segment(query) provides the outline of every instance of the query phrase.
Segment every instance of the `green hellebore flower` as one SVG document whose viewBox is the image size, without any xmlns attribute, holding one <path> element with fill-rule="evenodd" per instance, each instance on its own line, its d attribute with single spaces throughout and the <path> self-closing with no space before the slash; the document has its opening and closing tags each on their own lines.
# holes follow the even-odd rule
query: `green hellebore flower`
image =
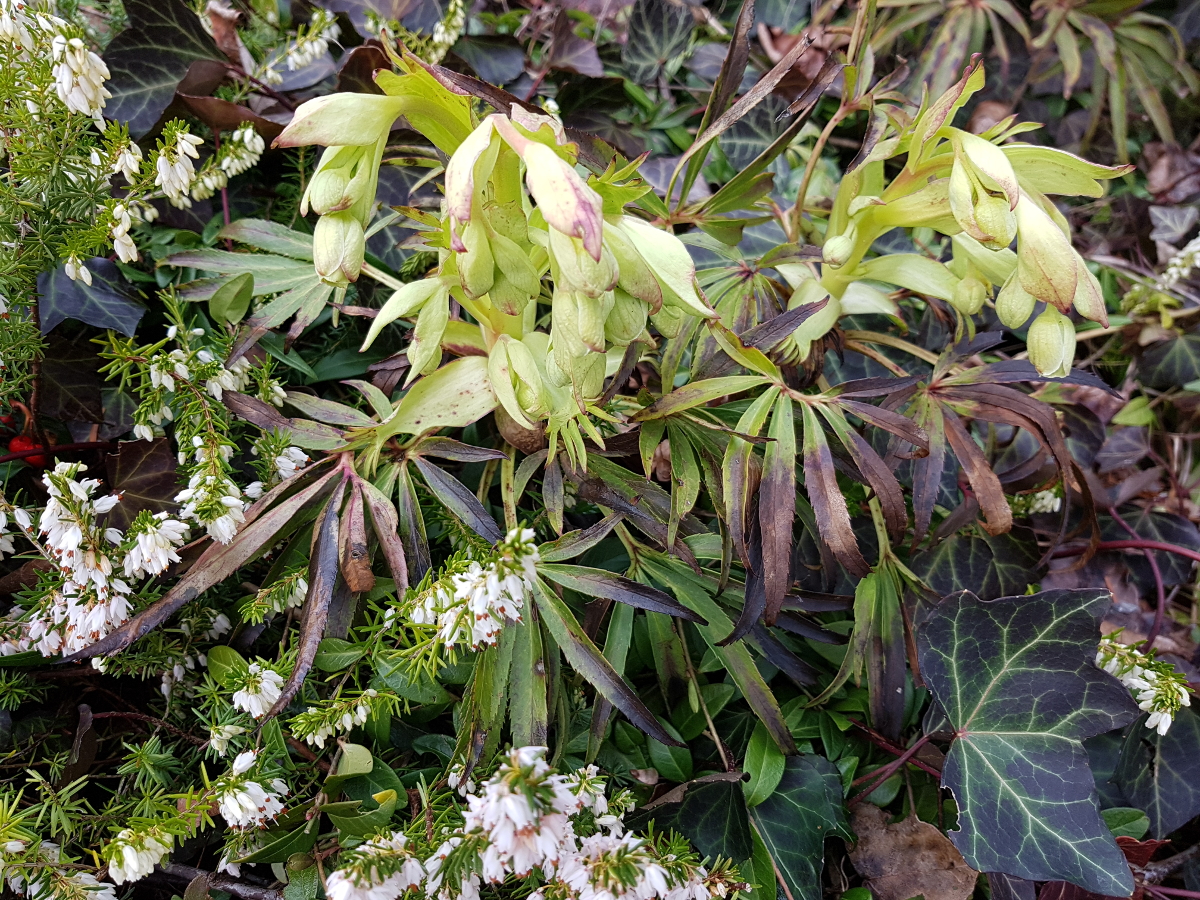
<svg viewBox="0 0 1200 900">
<path fill-rule="evenodd" d="M 1029 194 L 1023 193 L 1016 209 L 1016 216 L 1018 232 L 1017 271 L 1021 286 L 1026 292 L 1064 312 L 1070 309 L 1074 300 L 1078 280 L 1077 255 L 1066 235 Z"/>
<path fill-rule="evenodd" d="M 955 287 L 950 302 L 953 307 L 965 316 L 972 316 L 980 312 L 990 292 L 987 285 L 973 273 L 968 273 L 967 277 L 962 278 Z"/>
<path fill-rule="evenodd" d="M 852 233 L 848 233 L 834 236 L 826 240 L 822 248 L 822 261 L 832 268 L 841 268 L 847 263 L 854 249 L 854 238 Z"/>
<path fill-rule="evenodd" d="M 991 249 L 1006 248 L 1017 234 L 1017 222 L 1013 213 L 1020 198 L 1020 191 L 1016 176 L 1004 151 L 989 141 L 968 132 L 952 129 L 951 140 L 954 150 L 954 160 L 949 181 L 949 202 L 956 221 L 965 232 Z"/>
<path fill-rule="evenodd" d="M 1035 319 L 1028 332 L 1027 344 L 1030 361 L 1042 376 L 1053 377 L 1067 377 L 1070 373 L 1076 346 L 1076 336 L 1074 324 L 1053 306 L 1049 306 Z"/>
<path fill-rule="evenodd" d="M 343 287 L 358 279 L 364 261 L 365 245 L 365 235 L 362 224 L 351 211 L 342 211 L 320 217 L 314 232 L 313 243 L 314 265 L 318 275 L 325 282 L 336 287 Z"/>
</svg>

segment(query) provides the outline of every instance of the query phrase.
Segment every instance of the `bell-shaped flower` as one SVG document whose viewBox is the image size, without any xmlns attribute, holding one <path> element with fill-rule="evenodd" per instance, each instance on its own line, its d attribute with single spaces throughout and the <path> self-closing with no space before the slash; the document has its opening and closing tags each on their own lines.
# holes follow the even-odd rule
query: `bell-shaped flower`
<svg viewBox="0 0 1200 900">
<path fill-rule="evenodd" d="M 1003 150 L 991 142 L 971 133 L 954 129 L 951 138 L 955 154 L 949 184 L 949 203 L 956 221 L 966 233 L 991 249 L 1006 248 L 1017 234 L 1017 222 L 1014 213 L 1020 199 L 1020 189 L 1013 168 Z"/>
<path fill-rule="evenodd" d="M 1077 255 L 1063 231 L 1030 195 L 1023 193 L 1016 207 L 1016 216 L 1018 232 L 1017 269 L 1021 287 L 1035 298 L 1051 304 L 1064 313 L 1070 309 L 1074 301 L 1078 280 Z"/>
<path fill-rule="evenodd" d="M 1080 315 L 1087 319 L 1098 322 L 1103 326 L 1107 327 L 1108 323 L 1107 310 L 1105 304 L 1103 290 L 1097 278 L 1088 268 L 1082 257 L 1076 254 L 1077 266 L 1077 286 L 1073 301 L 1073 306 Z"/>
<path fill-rule="evenodd" d="M 664 305 L 678 308 L 681 312 L 713 319 L 717 314 L 708 306 L 699 290 L 694 263 L 684 244 L 672 234 L 634 217 L 624 215 L 614 227 L 621 230 L 629 246 L 634 248 L 658 281 Z"/>
<path fill-rule="evenodd" d="M 1074 324 L 1053 306 L 1049 306 L 1035 319 L 1029 329 L 1026 342 L 1030 361 L 1041 375 L 1049 377 L 1065 377 L 1070 374 L 1076 346 L 1076 336 Z"/>
<path fill-rule="evenodd" d="M 1004 283 L 995 301 L 995 307 L 999 320 L 1008 328 L 1016 329 L 1025 325 L 1033 313 L 1037 300 L 1021 286 L 1018 274 L 1014 271 Z"/>
<path fill-rule="evenodd" d="M 393 124 L 406 111 L 407 98 L 382 95 L 342 92 L 309 99 L 298 107 L 291 121 L 273 143 L 274 147 L 296 147 L 308 145 L 335 146 L 372 146 L 388 134 Z"/>
<path fill-rule="evenodd" d="M 616 286 L 618 278 L 618 264 L 611 250 L 602 245 L 600 257 L 596 260 L 589 254 L 580 238 L 570 236 L 551 227 L 548 234 L 548 246 L 551 262 L 551 268 L 556 288 L 580 292 L 596 298 Z"/>
<path fill-rule="evenodd" d="M 314 265 L 320 278 L 328 284 L 338 287 L 343 287 L 358 279 L 364 261 L 365 245 L 365 233 L 361 223 L 351 211 L 341 211 L 321 217 L 314 231 L 313 242 Z"/>
</svg>

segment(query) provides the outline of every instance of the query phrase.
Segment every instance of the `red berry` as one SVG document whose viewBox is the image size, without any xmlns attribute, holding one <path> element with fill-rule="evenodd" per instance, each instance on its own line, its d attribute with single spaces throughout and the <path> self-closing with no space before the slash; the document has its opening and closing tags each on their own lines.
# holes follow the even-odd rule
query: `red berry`
<svg viewBox="0 0 1200 900">
<path fill-rule="evenodd" d="M 15 430 L 16 426 L 16 418 L 12 415 L 0 415 L 0 426 L 8 430 Z"/>
<path fill-rule="evenodd" d="M 18 435 L 11 439 L 8 445 L 8 449 L 10 453 L 18 453 L 34 449 L 38 449 L 42 446 L 38 444 L 31 438 L 25 435 Z M 34 456 L 25 457 L 24 461 L 32 467 L 41 468 L 45 468 L 48 462 L 46 457 L 38 455 Z"/>
</svg>

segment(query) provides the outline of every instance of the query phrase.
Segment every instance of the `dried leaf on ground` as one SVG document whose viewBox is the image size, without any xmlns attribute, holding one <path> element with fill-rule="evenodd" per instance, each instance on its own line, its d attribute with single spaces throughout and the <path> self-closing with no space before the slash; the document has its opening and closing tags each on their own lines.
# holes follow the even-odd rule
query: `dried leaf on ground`
<svg viewBox="0 0 1200 900">
<path fill-rule="evenodd" d="M 878 900 L 905 900 L 922 894 L 926 900 L 965 900 L 972 895 L 978 874 L 968 866 L 956 848 L 937 828 L 914 817 L 889 825 L 889 814 L 868 802 L 859 804 L 852 816 L 852 827 L 859 839 L 850 852 L 850 860 Z"/>
</svg>

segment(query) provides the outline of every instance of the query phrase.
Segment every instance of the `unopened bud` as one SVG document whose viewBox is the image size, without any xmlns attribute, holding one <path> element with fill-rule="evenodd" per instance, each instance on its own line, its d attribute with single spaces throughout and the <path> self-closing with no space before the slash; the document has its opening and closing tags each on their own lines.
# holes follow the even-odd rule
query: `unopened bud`
<svg viewBox="0 0 1200 900">
<path fill-rule="evenodd" d="M 1036 299 L 1022 288 L 1017 274 L 1015 270 L 1004 283 L 996 299 L 995 306 L 998 318 L 1007 328 L 1018 329 L 1027 323 L 1034 310 Z"/>
<path fill-rule="evenodd" d="M 988 288 L 983 282 L 973 275 L 968 275 L 955 286 L 951 300 L 951 304 L 963 315 L 971 316 L 976 314 L 981 310 L 988 295 Z"/>
<path fill-rule="evenodd" d="M 1029 359 L 1041 375 L 1049 377 L 1067 377 L 1070 373 L 1075 351 L 1076 337 L 1074 325 L 1069 319 L 1052 306 L 1047 306 L 1044 312 L 1035 319 L 1028 332 L 1027 343 Z"/>
<path fill-rule="evenodd" d="M 343 168 L 326 168 L 316 173 L 310 185 L 307 197 L 308 204 L 319 216 L 350 207 L 352 202 L 346 195 L 349 181 Z"/>
<path fill-rule="evenodd" d="M 352 213 L 343 211 L 321 217 L 315 229 L 313 241 L 314 264 L 319 277 L 327 283 L 336 286 L 344 286 L 358 279 L 364 260 L 365 238 L 363 227 Z"/>
<path fill-rule="evenodd" d="M 854 241 L 852 236 L 848 234 L 843 234 L 827 239 L 822 248 L 822 258 L 824 263 L 834 268 L 840 268 L 847 263 L 854 249 Z"/>
</svg>

